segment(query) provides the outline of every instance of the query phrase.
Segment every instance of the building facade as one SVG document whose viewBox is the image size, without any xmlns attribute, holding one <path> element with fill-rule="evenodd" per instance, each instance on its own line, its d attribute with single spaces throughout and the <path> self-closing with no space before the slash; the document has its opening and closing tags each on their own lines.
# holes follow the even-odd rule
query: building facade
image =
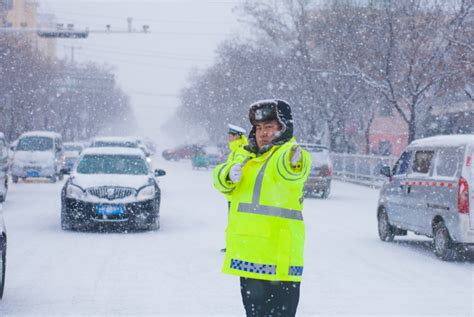
<svg viewBox="0 0 474 317">
<path fill-rule="evenodd" d="M 12 28 L 12 30 L 22 28 L 28 29 L 45 28 L 52 28 L 54 24 L 54 15 L 42 15 L 38 13 L 39 4 L 37 0 L 0 0 L 0 28 Z M 33 47 L 39 50 L 46 58 L 54 58 L 56 54 L 56 40 L 48 38 L 41 38 L 33 31 L 29 32 L 17 32 L 27 40 L 31 42 Z"/>
</svg>

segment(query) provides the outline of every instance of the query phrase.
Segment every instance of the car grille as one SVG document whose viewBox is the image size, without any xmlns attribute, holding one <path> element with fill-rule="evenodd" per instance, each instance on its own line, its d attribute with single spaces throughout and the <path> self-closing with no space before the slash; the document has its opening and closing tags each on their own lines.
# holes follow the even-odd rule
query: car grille
<svg viewBox="0 0 474 317">
<path fill-rule="evenodd" d="M 136 194 L 136 190 L 132 188 L 122 187 L 116 187 L 102 186 L 100 187 L 95 187 L 87 189 L 88 193 L 99 198 L 103 198 L 109 200 L 122 199 Z"/>
<path fill-rule="evenodd" d="M 24 172 L 25 171 L 33 170 L 40 171 L 42 170 L 41 166 L 24 166 L 23 170 L 24 168 Z"/>
</svg>

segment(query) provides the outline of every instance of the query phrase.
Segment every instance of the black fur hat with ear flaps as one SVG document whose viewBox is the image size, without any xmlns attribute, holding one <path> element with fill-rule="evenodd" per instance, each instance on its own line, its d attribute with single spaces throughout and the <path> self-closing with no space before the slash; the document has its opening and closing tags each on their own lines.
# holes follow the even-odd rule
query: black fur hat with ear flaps
<svg viewBox="0 0 474 317">
<path fill-rule="evenodd" d="M 252 125 L 252 128 L 249 134 L 249 143 L 246 149 L 251 152 L 261 154 L 269 150 L 273 145 L 280 145 L 290 140 L 293 136 L 293 121 L 291 107 L 286 101 L 278 99 L 271 99 L 267 100 L 263 100 L 255 102 L 250 106 L 249 113 L 249 119 Z M 281 124 L 282 128 L 279 135 L 273 140 L 271 144 L 265 146 L 260 149 L 259 150 L 256 141 L 256 124 L 261 122 L 276 120 Z"/>
</svg>

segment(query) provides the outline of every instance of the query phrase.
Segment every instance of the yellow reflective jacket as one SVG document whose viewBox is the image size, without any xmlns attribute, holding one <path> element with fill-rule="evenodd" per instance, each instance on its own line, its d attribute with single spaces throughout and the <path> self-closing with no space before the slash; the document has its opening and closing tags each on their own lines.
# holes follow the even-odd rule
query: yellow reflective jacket
<svg viewBox="0 0 474 317">
<path fill-rule="evenodd" d="M 280 146 L 274 146 L 264 154 L 250 159 L 243 166 L 241 180 L 236 184 L 232 183 L 227 177 L 233 162 L 227 162 L 216 167 L 214 175 L 214 185 L 220 191 L 230 195 L 231 203 L 228 226 L 226 232 L 226 255 L 222 272 L 234 275 L 258 279 L 281 281 L 301 281 L 303 266 L 303 257 L 305 234 L 305 229 L 302 215 L 303 203 L 303 186 L 308 176 L 311 163 L 310 155 L 303 149 L 301 163 L 294 167 L 290 167 L 290 157 L 291 149 L 295 142 L 294 138 Z"/>
</svg>

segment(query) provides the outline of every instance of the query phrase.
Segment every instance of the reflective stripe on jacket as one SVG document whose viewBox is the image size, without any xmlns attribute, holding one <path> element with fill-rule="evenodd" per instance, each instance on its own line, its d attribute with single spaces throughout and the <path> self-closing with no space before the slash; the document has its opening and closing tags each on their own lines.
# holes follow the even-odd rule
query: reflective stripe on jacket
<svg viewBox="0 0 474 317">
<path fill-rule="evenodd" d="M 280 146 L 273 146 L 270 150 L 258 157 L 248 160 L 242 170 L 242 178 L 236 185 L 226 179 L 232 163 L 223 164 L 216 168 L 215 179 L 216 188 L 225 193 L 230 193 L 231 203 L 228 225 L 226 235 L 226 256 L 223 268 L 224 273 L 246 277 L 266 280 L 289 281 L 301 281 L 303 269 L 303 257 L 305 234 L 302 212 L 303 206 L 303 186 L 309 173 L 311 162 L 309 154 L 303 150 L 301 163 L 295 168 L 290 166 L 290 155 L 291 149 L 296 140 L 292 139 Z"/>
</svg>

